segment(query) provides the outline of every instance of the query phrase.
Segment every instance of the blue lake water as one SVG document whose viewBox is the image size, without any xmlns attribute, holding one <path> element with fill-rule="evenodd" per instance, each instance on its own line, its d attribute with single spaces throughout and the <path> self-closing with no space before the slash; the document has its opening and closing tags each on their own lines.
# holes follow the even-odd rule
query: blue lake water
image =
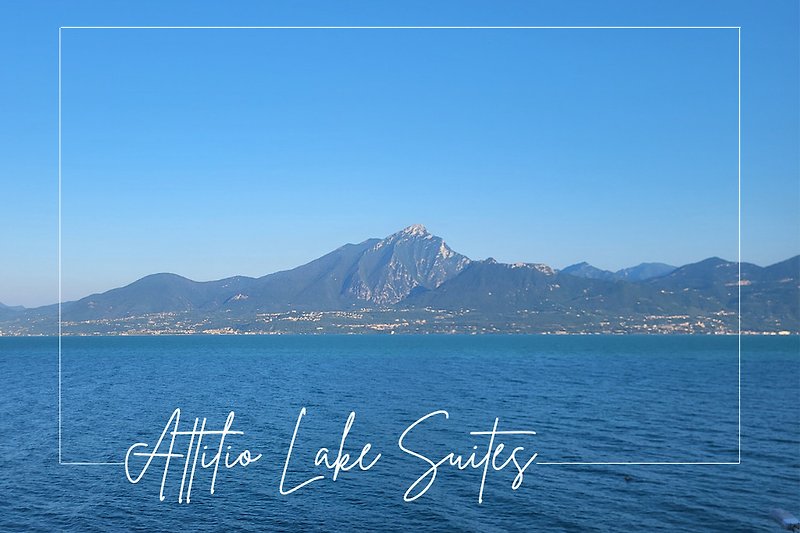
<svg viewBox="0 0 800 533">
<path fill-rule="evenodd" d="M 484 454 L 488 437 L 468 435 L 472 431 L 489 431 L 498 417 L 498 430 L 534 430 L 535 436 L 505 436 L 507 444 L 538 452 L 537 462 L 738 462 L 739 439 L 737 338 L 733 337 L 645 336 L 352 336 L 282 337 L 167 337 L 63 338 L 62 364 L 62 459 L 66 462 L 119 462 L 134 442 L 155 442 L 175 407 L 182 408 L 182 429 L 191 429 L 195 417 L 208 418 L 209 429 L 220 429 L 229 411 L 237 413 L 234 428 L 246 433 L 229 441 L 234 453 L 246 447 L 263 458 L 244 469 L 219 470 L 215 495 L 209 494 L 210 472 L 197 471 L 190 504 L 177 503 L 183 463 L 172 464 L 165 486 L 165 502 L 158 497 L 164 463 L 154 465 L 139 484 L 128 483 L 121 465 L 58 465 L 58 364 L 56 338 L 0 338 L 0 502 L 0 530 L 138 530 L 257 531 L 261 530 L 666 531 L 778 531 L 767 515 L 776 506 L 800 515 L 800 341 L 796 338 L 742 338 L 741 425 L 741 465 L 582 465 L 534 464 L 527 469 L 520 489 L 511 490 L 515 468 L 487 472 L 482 504 L 477 504 L 483 470 L 441 467 L 431 488 L 414 502 L 403 502 L 403 493 L 429 466 L 398 447 L 398 436 L 413 422 L 431 411 L 446 410 L 450 417 L 436 416 L 417 426 L 407 440 L 423 455 L 437 460 L 449 452 Z M 344 449 L 355 456 L 366 442 L 383 455 L 371 470 L 342 472 L 336 481 L 312 464 L 318 448 L 338 449 L 344 422 L 351 411 L 358 413 Z M 327 476 L 287 496 L 279 495 L 278 485 L 300 408 L 306 407 L 286 479 L 288 487 L 320 473 Z"/>
</svg>

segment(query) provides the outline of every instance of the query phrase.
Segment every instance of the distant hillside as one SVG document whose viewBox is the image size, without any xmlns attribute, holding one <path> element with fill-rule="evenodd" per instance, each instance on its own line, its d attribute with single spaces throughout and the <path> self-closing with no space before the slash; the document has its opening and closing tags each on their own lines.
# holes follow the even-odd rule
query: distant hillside
<svg viewBox="0 0 800 533">
<path fill-rule="evenodd" d="M 643 281 L 664 276 L 674 271 L 677 267 L 661 263 L 642 263 L 636 266 L 621 269 L 615 272 L 599 269 L 585 262 L 576 264 L 571 265 L 560 271 L 563 273 L 584 278 L 595 279 L 614 280 Z"/>
<path fill-rule="evenodd" d="M 63 327 L 67 333 L 240 332 L 353 332 L 361 329 L 424 332 L 456 331 L 573 332 L 729 332 L 738 330 L 738 295 L 741 287 L 743 329 L 749 331 L 800 331 L 800 255 L 767 267 L 741 263 L 742 285 L 738 285 L 739 264 L 714 257 L 678 268 L 658 263 L 645 263 L 610 273 L 583 262 L 557 271 L 546 265 L 531 263 L 502 264 L 491 259 L 476 262 L 452 250 L 444 241 L 417 224 L 386 237 L 343 246 L 303 266 L 257 278 L 239 276 L 200 283 L 168 272 L 147 276 L 129 285 L 62 304 Z M 57 328 L 57 305 L 31 309 L 15 309 L 0 305 L 0 334 L 53 333 Z"/>
</svg>

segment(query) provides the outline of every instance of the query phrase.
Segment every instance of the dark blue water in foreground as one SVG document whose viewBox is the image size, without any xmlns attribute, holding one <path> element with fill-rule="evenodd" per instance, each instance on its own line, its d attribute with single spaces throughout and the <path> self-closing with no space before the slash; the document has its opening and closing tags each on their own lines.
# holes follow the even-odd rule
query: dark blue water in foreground
<svg viewBox="0 0 800 533">
<path fill-rule="evenodd" d="M 742 357 L 742 462 L 737 465 L 532 465 L 518 491 L 510 490 L 516 470 L 488 471 L 481 506 L 478 502 L 482 470 L 442 467 L 427 494 L 407 504 L 402 495 L 428 465 L 399 449 L 397 439 L 407 426 L 429 412 L 444 408 L 451 416 L 428 419 L 407 437 L 415 450 L 436 461 L 449 452 L 485 454 L 488 437 L 469 435 L 469 431 L 490 431 L 497 416 L 500 430 L 535 430 L 536 436 L 497 437 L 511 446 L 522 445 L 541 462 L 738 462 L 737 339 L 732 337 L 573 337 L 505 336 L 327 337 L 207 337 L 67 338 L 63 340 L 62 457 L 65 462 L 121 461 L 131 443 L 154 443 L 175 407 L 183 410 L 182 429 L 190 429 L 195 417 L 208 417 L 208 429 L 220 429 L 230 409 L 236 412 L 235 428 L 246 433 L 229 441 L 235 453 L 247 448 L 264 456 L 250 467 L 219 471 L 215 495 L 209 495 L 210 472 L 197 470 L 190 505 L 176 503 L 184 464 L 177 460 L 170 469 L 163 503 L 158 496 L 163 464 L 155 461 L 139 485 L 127 482 L 123 467 L 58 465 L 57 340 L 45 338 L 1 338 L 0 349 L 0 530 L 85 531 L 130 530 L 399 530 L 688 531 L 779 531 L 767 515 L 774 506 L 800 514 L 800 346 L 797 338 L 744 338 Z M 383 456 L 368 472 L 342 472 L 336 482 L 312 463 L 318 447 L 337 449 L 349 411 L 358 413 L 344 450 L 355 456 L 367 441 Z M 327 477 L 284 497 L 278 493 L 281 472 L 300 408 L 309 410 L 299 429 L 286 488 L 321 473 Z"/>
</svg>

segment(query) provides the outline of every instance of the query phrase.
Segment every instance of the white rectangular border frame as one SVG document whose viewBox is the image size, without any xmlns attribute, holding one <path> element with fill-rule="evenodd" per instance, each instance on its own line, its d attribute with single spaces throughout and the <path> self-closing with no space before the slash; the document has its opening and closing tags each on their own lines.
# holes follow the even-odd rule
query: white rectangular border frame
<svg viewBox="0 0 800 533">
<path fill-rule="evenodd" d="M 537 465 L 575 465 L 579 466 L 600 465 L 741 465 L 741 460 L 741 26 L 60 26 L 58 33 L 58 464 L 63 465 L 81 466 L 98 465 L 124 465 L 124 462 L 68 462 L 62 460 L 62 218 L 62 92 L 61 88 L 62 68 L 62 30 L 125 29 L 162 30 L 256 29 L 261 30 L 316 30 L 339 29 L 368 30 L 406 30 L 410 29 L 425 30 L 445 29 L 454 30 L 482 30 L 493 29 L 516 30 L 607 30 L 615 29 L 628 30 L 660 30 L 683 29 L 711 30 L 716 29 L 737 31 L 738 64 L 737 81 L 738 102 L 737 117 L 737 184 L 738 188 L 737 207 L 738 219 L 737 224 L 738 304 L 737 317 L 738 325 L 737 340 L 738 390 L 737 397 L 738 419 L 738 444 L 737 461 L 682 462 L 678 461 L 648 462 L 625 462 L 621 461 L 597 462 L 536 462 Z"/>
</svg>

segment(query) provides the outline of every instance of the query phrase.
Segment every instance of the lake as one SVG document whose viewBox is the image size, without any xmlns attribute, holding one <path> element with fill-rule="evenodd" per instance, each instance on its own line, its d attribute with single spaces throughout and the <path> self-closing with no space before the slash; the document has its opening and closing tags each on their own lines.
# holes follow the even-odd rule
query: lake
<svg viewBox="0 0 800 533">
<path fill-rule="evenodd" d="M 229 441 L 233 455 L 246 448 L 263 457 L 246 468 L 220 469 L 211 495 L 209 470 L 197 470 L 189 504 L 177 502 L 184 462 L 175 462 L 165 483 L 165 501 L 158 500 L 164 461 L 155 460 L 139 484 L 130 484 L 121 465 L 58 465 L 58 340 L 53 338 L 0 338 L 0 464 L 3 507 L 0 530 L 185 530 L 208 531 L 310 530 L 523 531 L 778 531 L 768 514 L 774 506 L 800 513 L 800 342 L 797 337 L 743 337 L 741 365 L 741 464 L 573 464 L 634 462 L 737 463 L 739 456 L 739 410 L 737 338 L 726 336 L 375 336 L 279 336 L 69 337 L 62 339 L 62 461 L 67 462 L 121 462 L 134 442 L 155 443 L 174 409 L 181 408 L 181 429 L 191 429 L 195 418 L 207 418 L 208 428 L 221 429 L 230 410 L 235 412 L 234 429 L 245 433 Z M 402 496 L 429 464 L 400 448 L 397 438 L 416 420 L 438 410 L 448 411 L 417 424 L 406 440 L 418 454 L 436 460 L 450 453 L 484 455 L 489 437 L 469 433 L 497 431 L 528 430 L 537 435 L 503 435 L 507 448 L 498 462 L 517 445 L 537 455 L 517 490 L 512 490 L 516 468 L 488 469 L 479 505 L 483 469 L 442 466 L 427 492 L 409 503 Z M 341 471 L 334 483 L 329 472 L 313 464 L 318 449 L 325 446 L 335 456 L 349 412 L 357 413 L 344 448 L 355 458 L 367 441 L 381 457 L 368 471 Z M 300 408 L 305 408 L 284 483 L 291 487 L 318 474 L 325 477 L 284 496 L 278 490 Z"/>
</svg>

